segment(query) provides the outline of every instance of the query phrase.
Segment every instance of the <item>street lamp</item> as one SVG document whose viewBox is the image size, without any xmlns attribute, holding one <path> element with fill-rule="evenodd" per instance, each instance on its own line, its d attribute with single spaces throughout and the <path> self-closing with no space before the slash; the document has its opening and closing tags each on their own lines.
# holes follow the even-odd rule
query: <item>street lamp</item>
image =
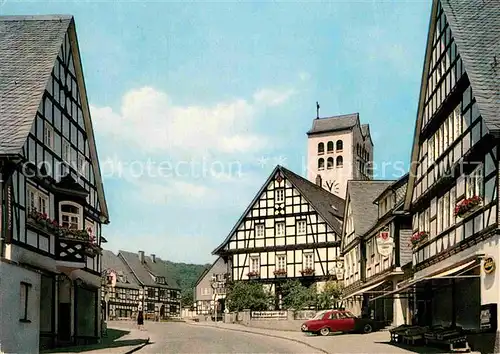
<svg viewBox="0 0 500 354">
<path fill-rule="evenodd" d="M 217 298 L 216 289 L 217 287 L 216 276 L 214 273 L 211 278 L 211 286 L 213 290 L 213 297 L 214 307 L 214 311 L 215 319 L 214 317 L 215 322 L 218 322 L 217 313 Z"/>
</svg>

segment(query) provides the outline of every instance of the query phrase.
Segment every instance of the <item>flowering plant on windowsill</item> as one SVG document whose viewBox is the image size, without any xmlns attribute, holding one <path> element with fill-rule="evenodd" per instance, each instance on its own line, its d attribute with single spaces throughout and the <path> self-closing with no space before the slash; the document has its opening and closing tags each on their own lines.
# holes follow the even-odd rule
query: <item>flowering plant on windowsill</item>
<svg viewBox="0 0 500 354">
<path fill-rule="evenodd" d="M 413 247 L 417 246 L 420 243 L 426 239 L 427 239 L 428 235 L 429 234 L 425 231 L 421 231 L 413 234 L 410 240 Z"/>
<path fill-rule="evenodd" d="M 462 217 L 469 212 L 473 210 L 478 206 L 481 205 L 482 199 L 480 196 L 474 196 L 470 198 L 467 198 L 459 202 L 455 207 L 455 216 Z"/>
<path fill-rule="evenodd" d="M 278 269 L 274 271 L 274 275 L 279 276 L 283 276 L 287 274 L 287 271 L 284 269 Z"/>
<path fill-rule="evenodd" d="M 311 275 L 315 273 L 314 269 L 310 268 L 306 268 L 300 271 L 300 272 L 303 276 L 306 275 Z"/>
<path fill-rule="evenodd" d="M 249 271 L 251 272 L 247 273 L 247 275 L 249 278 L 258 277 L 260 275 L 259 272 L 255 271 Z"/>
<path fill-rule="evenodd" d="M 60 237 L 63 238 L 85 242 L 92 244 L 96 244 L 95 235 L 92 241 L 90 237 L 91 229 L 89 228 L 86 230 L 80 230 L 70 229 L 61 225 L 54 219 L 50 219 L 46 213 L 42 213 L 37 210 L 33 208 L 28 212 L 28 221 L 43 229 Z"/>
</svg>

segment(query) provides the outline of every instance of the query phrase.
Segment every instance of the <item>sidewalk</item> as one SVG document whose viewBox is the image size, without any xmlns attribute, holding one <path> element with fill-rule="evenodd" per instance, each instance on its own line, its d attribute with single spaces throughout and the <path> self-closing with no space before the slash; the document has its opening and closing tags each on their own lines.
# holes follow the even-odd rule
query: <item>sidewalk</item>
<svg viewBox="0 0 500 354">
<path fill-rule="evenodd" d="M 318 336 L 310 335 L 300 332 L 281 331 L 257 328 L 236 324 L 228 324 L 221 322 L 216 323 L 212 322 L 185 322 L 194 326 L 213 327 L 228 330 L 257 334 L 294 341 L 308 346 L 313 349 L 327 354 L 340 353 L 404 353 L 444 353 L 445 351 L 427 347 L 398 346 L 389 343 L 389 333 L 385 331 L 381 331 L 368 334 L 333 334 L 329 336 Z"/>
<path fill-rule="evenodd" d="M 53 353 L 66 354 L 73 353 L 96 354 L 127 354 L 132 353 L 140 349 L 149 343 L 149 335 L 147 331 L 141 331 L 136 329 L 126 328 L 114 328 L 107 328 L 107 336 L 102 338 L 102 342 L 103 343 L 83 346 L 75 346 L 64 348 L 56 348 L 41 352 L 44 353 Z"/>
</svg>

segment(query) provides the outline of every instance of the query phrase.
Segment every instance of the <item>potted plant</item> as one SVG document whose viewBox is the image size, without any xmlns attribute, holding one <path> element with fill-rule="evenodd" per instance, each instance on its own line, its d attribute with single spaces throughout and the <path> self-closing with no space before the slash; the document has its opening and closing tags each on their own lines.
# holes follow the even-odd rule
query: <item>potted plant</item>
<svg viewBox="0 0 500 354">
<path fill-rule="evenodd" d="M 464 199 L 457 203 L 457 204 L 454 211 L 456 217 L 457 216 L 461 218 L 463 218 L 467 216 L 475 210 L 476 210 L 478 206 L 480 206 L 482 202 L 482 198 L 479 196 L 472 196 L 474 197 Z"/>
<path fill-rule="evenodd" d="M 428 235 L 429 234 L 425 231 L 421 231 L 413 234 L 410 240 L 413 248 L 414 248 L 427 239 Z"/>
<path fill-rule="evenodd" d="M 306 268 L 302 270 L 299 272 L 303 275 L 301 276 L 308 276 L 313 275 L 315 271 L 313 270 L 315 269 L 310 268 Z"/>
<path fill-rule="evenodd" d="M 258 273 L 260 272 L 254 271 L 249 271 L 251 272 L 247 273 L 248 278 L 252 279 L 253 278 L 258 278 L 260 274 Z"/>
<path fill-rule="evenodd" d="M 275 276 L 279 277 L 282 276 L 286 276 L 287 272 L 285 269 L 278 269 L 273 272 Z"/>
</svg>

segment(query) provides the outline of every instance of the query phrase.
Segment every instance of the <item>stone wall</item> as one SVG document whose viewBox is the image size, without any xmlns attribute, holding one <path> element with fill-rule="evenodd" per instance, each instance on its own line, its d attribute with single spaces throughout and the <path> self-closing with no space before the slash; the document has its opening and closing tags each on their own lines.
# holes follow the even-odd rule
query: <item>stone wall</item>
<svg viewBox="0 0 500 354">
<path fill-rule="evenodd" d="M 280 314 L 280 317 L 271 317 L 276 311 L 269 311 L 270 318 L 258 318 L 252 317 L 250 310 L 239 312 L 226 313 L 224 317 L 224 323 L 233 323 L 258 328 L 291 331 L 300 331 L 300 328 L 303 322 L 313 317 L 316 313 L 316 311 L 278 311 L 280 312 L 284 312 L 284 316 Z M 265 311 L 260 313 L 265 315 Z"/>
</svg>

